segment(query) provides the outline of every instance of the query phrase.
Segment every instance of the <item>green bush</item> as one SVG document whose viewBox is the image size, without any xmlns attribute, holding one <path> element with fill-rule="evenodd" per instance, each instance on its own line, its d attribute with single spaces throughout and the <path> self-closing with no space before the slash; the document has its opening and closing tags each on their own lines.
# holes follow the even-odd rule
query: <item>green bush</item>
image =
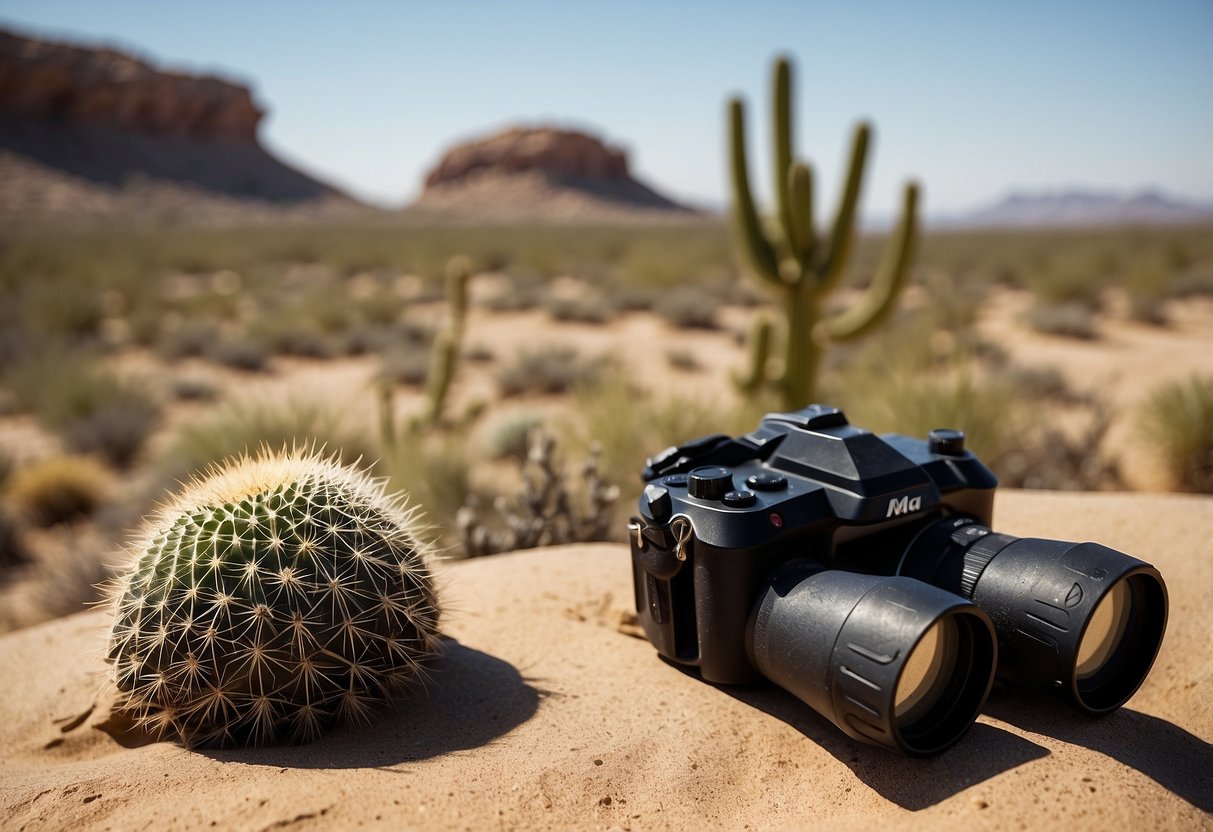
<svg viewBox="0 0 1213 832">
<path fill-rule="evenodd" d="M 1139 416 L 1139 426 L 1158 454 L 1177 486 L 1182 489 L 1202 493 L 1213 493 L 1213 376 L 1195 375 L 1185 380 L 1166 383 L 1156 389 L 1143 406 Z"/>
</svg>

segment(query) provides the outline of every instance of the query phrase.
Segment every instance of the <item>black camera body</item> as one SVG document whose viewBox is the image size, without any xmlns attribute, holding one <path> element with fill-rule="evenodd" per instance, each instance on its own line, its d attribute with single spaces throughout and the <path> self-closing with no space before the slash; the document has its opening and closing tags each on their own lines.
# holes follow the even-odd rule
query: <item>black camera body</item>
<svg viewBox="0 0 1213 832">
<path fill-rule="evenodd" d="M 852 425 L 838 408 L 813 405 L 796 412 L 767 414 L 755 431 L 740 437 L 708 436 L 663 451 L 646 461 L 638 514 L 629 525 L 636 607 L 644 633 L 666 660 L 695 668 L 708 683 L 743 684 L 767 678 L 790 690 L 854 737 L 919 755 L 936 753 L 951 745 L 977 716 L 997 669 L 1006 677 L 1050 676 L 1032 681 L 1063 689 L 1080 708 L 1094 714 L 1116 708 L 1135 691 L 1151 665 L 1165 626 L 1166 590 L 1154 567 L 1099 545 L 1018 539 L 990 531 L 996 477 L 967 449 L 961 431 L 937 429 L 925 440 L 894 434 L 879 436 Z M 1117 601 L 1099 606 L 1115 584 Z"/>
</svg>

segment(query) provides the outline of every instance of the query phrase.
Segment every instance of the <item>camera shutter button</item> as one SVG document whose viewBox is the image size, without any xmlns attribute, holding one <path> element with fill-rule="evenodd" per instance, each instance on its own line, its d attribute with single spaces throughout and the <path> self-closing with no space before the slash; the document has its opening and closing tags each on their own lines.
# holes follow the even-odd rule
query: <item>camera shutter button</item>
<svg viewBox="0 0 1213 832">
<path fill-rule="evenodd" d="M 694 469 L 689 474 L 688 489 L 691 496 L 699 499 L 710 500 L 720 500 L 732 487 L 732 470 L 726 467 L 718 466 L 707 466 Z"/>
</svg>

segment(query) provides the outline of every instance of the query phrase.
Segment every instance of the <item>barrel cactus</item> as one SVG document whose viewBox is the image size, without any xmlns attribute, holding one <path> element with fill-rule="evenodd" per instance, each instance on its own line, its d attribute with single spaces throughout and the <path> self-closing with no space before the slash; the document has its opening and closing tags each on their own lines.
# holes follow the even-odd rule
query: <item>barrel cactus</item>
<svg viewBox="0 0 1213 832">
<path fill-rule="evenodd" d="M 109 656 L 120 705 L 156 734 L 176 735 L 189 746 L 253 745 L 311 741 L 333 723 L 367 721 L 375 704 L 385 701 L 419 675 L 438 648 L 438 605 L 429 566 L 430 546 L 417 514 L 367 475 L 309 450 L 263 452 L 217 467 L 192 483 L 147 521 L 133 544 L 132 562 L 114 588 Z"/>
</svg>

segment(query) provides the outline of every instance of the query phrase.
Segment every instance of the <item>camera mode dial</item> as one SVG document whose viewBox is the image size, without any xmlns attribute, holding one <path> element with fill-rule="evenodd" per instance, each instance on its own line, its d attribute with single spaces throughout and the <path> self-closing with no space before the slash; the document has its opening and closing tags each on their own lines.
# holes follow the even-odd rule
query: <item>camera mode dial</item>
<svg viewBox="0 0 1213 832">
<path fill-rule="evenodd" d="M 705 466 L 694 469 L 689 474 L 688 489 L 691 496 L 699 499 L 710 500 L 719 500 L 728 492 L 732 490 L 733 484 L 732 469 L 721 466 Z"/>
</svg>

